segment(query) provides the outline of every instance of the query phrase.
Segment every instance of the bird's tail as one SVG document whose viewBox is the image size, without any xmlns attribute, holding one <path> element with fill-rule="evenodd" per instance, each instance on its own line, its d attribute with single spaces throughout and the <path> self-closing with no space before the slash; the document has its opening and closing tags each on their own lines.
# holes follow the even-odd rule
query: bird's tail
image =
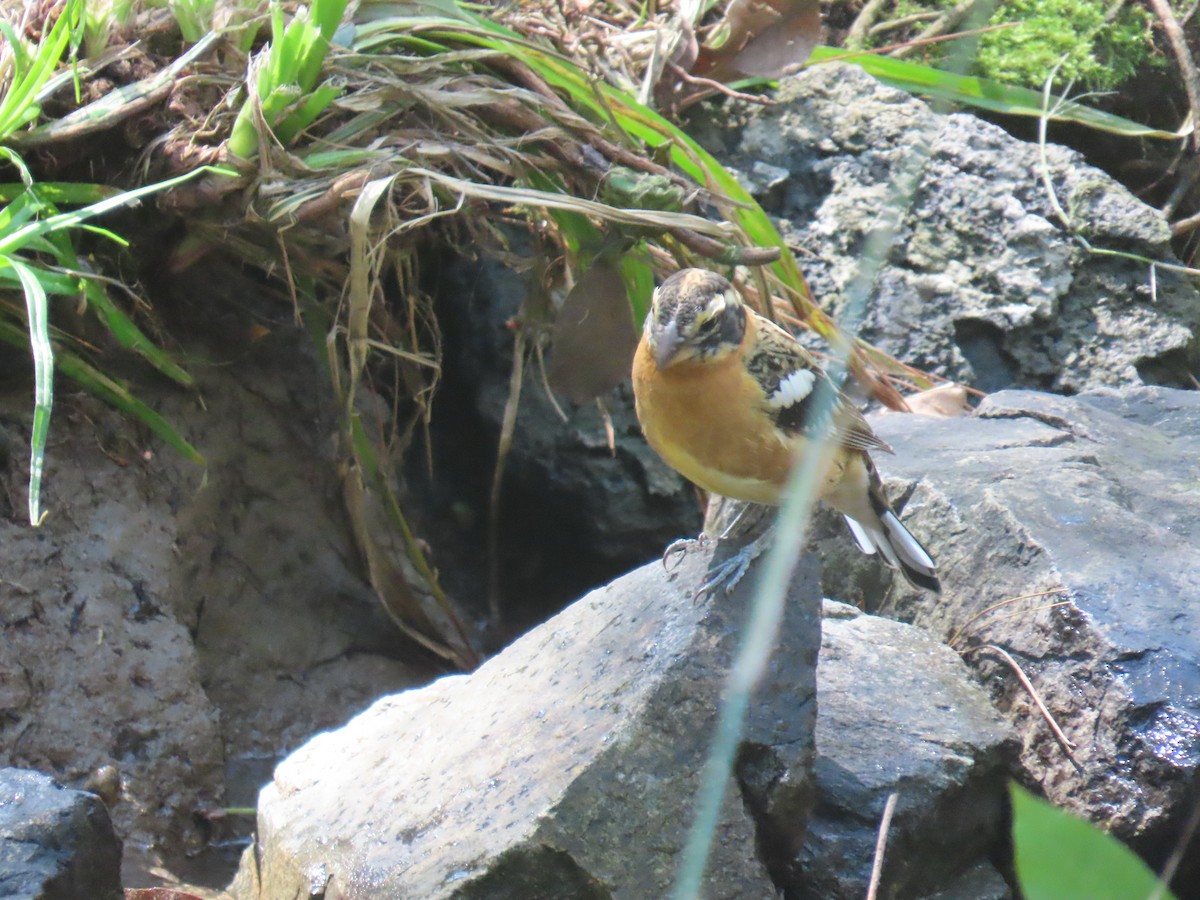
<svg viewBox="0 0 1200 900">
<path fill-rule="evenodd" d="M 900 570 L 909 582 L 915 586 L 935 593 L 940 593 L 940 582 L 937 576 L 937 565 L 929 553 L 901 522 L 892 510 L 884 495 L 881 482 L 873 464 L 868 460 L 869 487 L 868 492 L 872 516 L 861 516 L 868 521 L 861 521 L 843 513 L 859 547 L 866 554 L 873 554 L 878 551 L 889 567 Z"/>
</svg>

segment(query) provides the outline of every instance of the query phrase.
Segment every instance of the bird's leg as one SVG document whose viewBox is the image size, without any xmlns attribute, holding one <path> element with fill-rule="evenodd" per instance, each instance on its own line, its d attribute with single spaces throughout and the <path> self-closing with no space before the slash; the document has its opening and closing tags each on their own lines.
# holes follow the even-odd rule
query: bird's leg
<svg viewBox="0 0 1200 900">
<path fill-rule="evenodd" d="M 774 524 L 730 556 L 719 562 L 714 561 L 697 591 L 697 597 L 723 586 L 726 593 L 730 593 L 743 577 L 751 564 L 766 548 L 774 535 Z"/>
<path fill-rule="evenodd" d="M 729 540 L 736 536 L 742 536 L 750 534 L 761 522 L 769 507 L 747 502 L 743 502 L 734 514 L 724 526 L 718 538 L 719 541 Z"/>
<path fill-rule="evenodd" d="M 717 538 L 718 544 L 752 534 L 761 524 L 764 516 L 770 508 L 762 505 L 719 498 L 718 505 L 710 507 L 706 523 L 706 530 L 720 526 L 721 530 Z M 731 591 L 741 579 L 752 562 L 760 555 L 767 545 L 772 527 L 767 529 L 731 556 L 712 567 L 697 591 L 697 597 L 723 584 L 727 593 Z M 704 531 L 695 539 L 679 539 L 671 543 L 664 552 L 662 560 L 664 567 L 670 570 L 677 566 L 690 546 L 707 543 L 710 539 Z M 725 517 L 727 503 L 738 503 L 737 507 L 731 516 Z"/>
</svg>

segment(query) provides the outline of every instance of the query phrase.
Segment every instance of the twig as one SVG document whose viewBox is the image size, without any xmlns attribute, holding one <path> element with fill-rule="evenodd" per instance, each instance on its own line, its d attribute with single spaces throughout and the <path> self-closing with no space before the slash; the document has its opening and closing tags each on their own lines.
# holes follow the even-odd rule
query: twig
<svg viewBox="0 0 1200 900">
<path fill-rule="evenodd" d="M 613 425 L 612 418 L 604 402 L 603 398 L 598 396 L 595 401 L 603 422 L 606 438 L 608 448 L 611 456 L 615 458 L 616 454 L 615 449 L 615 430 Z"/>
<path fill-rule="evenodd" d="M 1184 162 L 1183 170 L 1179 177 L 1178 181 L 1160 211 L 1168 221 L 1174 214 L 1179 205 L 1187 195 L 1200 173 L 1200 165 L 1196 165 L 1196 159 L 1189 159 Z M 1174 169 L 1180 162 L 1181 153 L 1177 153 L 1176 158 L 1172 161 L 1170 169 Z"/>
<path fill-rule="evenodd" d="M 869 35 L 873 36 L 902 28 L 939 17 L 940 13 L 934 11 L 917 13 L 878 23 L 869 28 Z"/>
<path fill-rule="evenodd" d="M 693 75 L 688 72 L 673 62 L 665 63 L 676 76 L 686 83 L 710 89 L 702 95 L 693 95 L 687 98 L 687 104 L 694 102 L 702 96 L 707 97 L 712 91 L 735 99 L 746 101 L 764 106 L 775 106 L 777 102 L 763 95 L 750 94 L 738 91 L 721 82 L 711 79 Z"/>
<path fill-rule="evenodd" d="M 1075 744 L 1068 739 L 1042 700 L 1030 680 L 1016 660 L 1004 649 L 996 645 L 983 645 L 967 651 L 963 654 L 980 651 L 990 651 L 998 655 L 1015 673 L 1022 685 L 1033 701 L 1050 728 L 1053 735 L 1067 758 L 1080 775 L 1084 774 L 1084 770 L 1074 755 Z"/>
<path fill-rule="evenodd" d="M 868 0 L 858 14 L 847 32 L 843 41 L 843 46 L 847 49 L 862 49 L 872 26 L 888 0 Z"/>
<path fill-rule="evenodd" d="M 1171 223 L 1171 233 L 1173 238 L 1184 235 L 1200 226 L 1200 212 Z"/>
<path fill-rule="evenodd" d="M 500 499 L 503 474 L 512 444 L 523 380 L 526 334 L 524 325 L 518 321 L 515 335 L 513 351 L 513 365 L 510 377 L 509 391 L 504 410 L 489 503 L 488 554 L 488 591 L 489 613 L 493 627 L 499 626 L 501 619 L 499 592 L 499 571 L 498 542 Z"/>
<path fill-rule="evenodd" d="M 880 822 L 875 848 L 870 879 L 866 896 L 866 900 L 876 900 L 878 890 L 881 878 L 888 833 L 898 798 L 898 792 L 892 792 L 887 799 Z"/>
<path fill-rule="evenodd" d="M 668 229 L 671 234 L 689 249 L 707 258 L 731 265 L 761 266 L 774 262 L 780 258 L 781 250 L 777 247 L 745 247 L 725 243 L 687 228 L 676 227 Z"/>
<path fill-rule="evenodd" d="M 816 64 L 823 65 L 848 59 L 852 59 L 866 55 L 883 56 L 906 48 L 976 36 L 1016 27 L 1022 23 L 1016 22 L 1008 22 L 925 39 L 915 39 L 868 50 L 849 51 L 838 55 L 823 58 Z"/>
<path fill-rule="evenodd" d="M 569 418 L 557 400 L 549 383 L 544 356 L 544 348 L 541 341 L 536 341 L 534 345 L 543 390 L 550 404 L 564 424 L 569 422 Z"/>
<path fill-rule="evenodd" d="M 1067 593 L 1063 586 L 1052 589 L 1011 597 L 990 605 L 976 612 L 965 621 L 945 643 L 952 648 L 974 622 L 986 615 L 1005 606 L 1025 600 L 1037 598 L 1057 593 Z"/>
<path fill-rule="evenodd" d="M 1194 124 L 1200 124 L 1200 76 L 1183 31 L 1170 5 L 1169 0 L 1149 0 L 1150 6 L 1159 18 L 1178 65 L 1188 99 L 1191 117 Z M 1193 152 L 1200 151 L 1200 134 L 1193 130 L 1190 142 Z"/>
<path fill-rule="evenodd" d="M 962 0 L 920 32 L 910 45 L 899 48 L 889 54 L 894 58 L 901 58 L 907 55 L 914 49 L 924 43 L 936 38 L 940 38 L 957 28 L 960 23 L 967 18 L 978 4 L 980 0 Z"/>
</svg>

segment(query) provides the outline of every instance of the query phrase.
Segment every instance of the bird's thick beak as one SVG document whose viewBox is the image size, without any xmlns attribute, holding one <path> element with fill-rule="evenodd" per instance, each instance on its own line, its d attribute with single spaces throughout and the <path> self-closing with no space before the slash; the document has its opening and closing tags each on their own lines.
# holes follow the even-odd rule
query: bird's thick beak
<svg viewBox="0 0 1200 900">
<path fill-rule="evenodd" d="M 655 342 L 654 357 L 657 368 L 662 370 L 668 367 L 675 359 L 683 345 L 683 340 L 678 329 L 677 323 L 673 318 L 667 325 L 658 331 Z"/>
</svg>

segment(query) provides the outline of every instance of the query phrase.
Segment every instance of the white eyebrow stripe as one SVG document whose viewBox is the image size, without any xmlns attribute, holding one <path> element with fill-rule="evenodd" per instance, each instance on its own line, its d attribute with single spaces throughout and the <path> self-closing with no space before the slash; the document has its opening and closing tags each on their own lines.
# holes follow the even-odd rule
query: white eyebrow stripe
<svg viewBox="0 0 1200 900">
<path fill-rule="evenodd" d="M 780 382 L 775 391 L 766 398 L 768 406 L 774 408 L 785 408 L 800 403 L 812 392 L 816 377 L 812 370 L 801 368 L 792 372 Z"/>
</svg>

